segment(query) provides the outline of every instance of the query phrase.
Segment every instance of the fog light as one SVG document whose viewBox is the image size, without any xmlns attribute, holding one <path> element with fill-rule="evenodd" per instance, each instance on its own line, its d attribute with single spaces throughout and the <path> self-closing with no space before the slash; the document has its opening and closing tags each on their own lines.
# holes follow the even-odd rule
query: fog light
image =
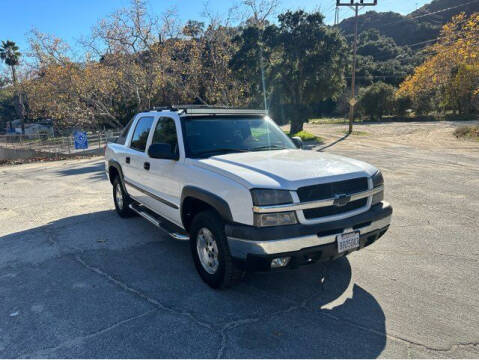
<svg viewBox="0 0 479 360">
<path fill-rule="evenodd" d="M 278 268 L 287 266 L 289 264 L 291 257 L 282 257 L 278 258 L 274 258 L 271 262 L 271 268 Z"/>
</svg>

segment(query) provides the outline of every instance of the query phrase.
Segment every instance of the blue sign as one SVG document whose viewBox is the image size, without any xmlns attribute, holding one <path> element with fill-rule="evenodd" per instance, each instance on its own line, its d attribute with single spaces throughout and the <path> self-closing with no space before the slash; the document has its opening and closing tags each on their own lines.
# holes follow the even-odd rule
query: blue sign
<svg viewBox="0 0 479 360">
<path fill-rule="evenodd" d="M 74 134 L 74 147 L 76 150 L 81 149 L 88 149 L 88 140 L 86 132 L 76 131 Z"/>
</svg>

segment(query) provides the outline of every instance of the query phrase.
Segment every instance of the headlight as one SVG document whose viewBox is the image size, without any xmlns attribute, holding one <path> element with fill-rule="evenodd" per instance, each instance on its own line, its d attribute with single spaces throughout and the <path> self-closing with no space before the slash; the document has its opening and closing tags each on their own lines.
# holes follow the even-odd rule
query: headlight
<svg viewBox="0 0 479 360">
<path fill-rule="evenodd" d="M 289 212 L 271 213 L 254 213 L 254 222 L 255 226 L 260 227 L 278 226 L 283 225 L 287 225 L 296 224 L 297 222 L 296 216 L 294 211 Z"/>
<path fill-rule="evenodd" d="M 372 179 L 373 183 L 373 187 L 376 188 L 380 186 L 384 185 L 384 180 L 381 172 L 379 171 L 373 175 Z M 381 191 L 373 195 L 372 200 L 372 206 L 377 204 L 384 200 L 384 190 Z"/>
<path fill-rule="evenodd" d="M 256 206 L 261 206 L 278 205 L 289 204 L 293 202 L 290 192 L 286 190 L 281 190 L 259 189 L 253 189 L 251 191 L 253 203 Z"/>
<path fill-rule="evenodd" d="M 374 188 L 384 184 L 384 180 L 381 171 L 378 171 L 373 175 L 372 179 Z"/>
</svg>

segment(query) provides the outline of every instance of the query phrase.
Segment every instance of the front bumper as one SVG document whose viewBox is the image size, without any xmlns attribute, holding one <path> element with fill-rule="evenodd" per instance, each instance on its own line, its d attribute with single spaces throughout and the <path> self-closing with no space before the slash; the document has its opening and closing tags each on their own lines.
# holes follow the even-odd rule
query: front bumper
<svg viewBox="0 0 479 360">
<path fill-rule="evenodd" d="M 249 270 L 270 271 L 271 260 L 278 257 L 292 257 L 288 268 L 320 261 L 331 260 L 367 246 L 379 239 L 388 229 L 391 221 L 392 207 L 386 202 L 382 202 L 366 212 L 349 218 L 331 222 L 312 225 L 305 225 L 301 224 L 268 228 L 258 228 L 251 226 L 232 224 L 226 225 L 226 233 L 231 254 L 235 261 Z M 360 247 L 348 252 L 338 253 L 336 239 L 339 234 L 352 231 L 360 231 Z"/>
</svg>

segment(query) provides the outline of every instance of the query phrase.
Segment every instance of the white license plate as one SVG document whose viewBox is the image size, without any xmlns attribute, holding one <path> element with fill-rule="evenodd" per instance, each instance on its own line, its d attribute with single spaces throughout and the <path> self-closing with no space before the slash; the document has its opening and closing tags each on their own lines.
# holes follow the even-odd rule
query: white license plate
<svg viewBox="0 0 479 360">
<path fill-rule="evenodd" d="M 352 233 L 347 233 L 338 235 L 337 238 L 338 252 L 341 253 L 349 250 L 358 248 L 359 246 L 359 240 L 360 236 L 359 232 L 350 232 Z"/>
</svg>

